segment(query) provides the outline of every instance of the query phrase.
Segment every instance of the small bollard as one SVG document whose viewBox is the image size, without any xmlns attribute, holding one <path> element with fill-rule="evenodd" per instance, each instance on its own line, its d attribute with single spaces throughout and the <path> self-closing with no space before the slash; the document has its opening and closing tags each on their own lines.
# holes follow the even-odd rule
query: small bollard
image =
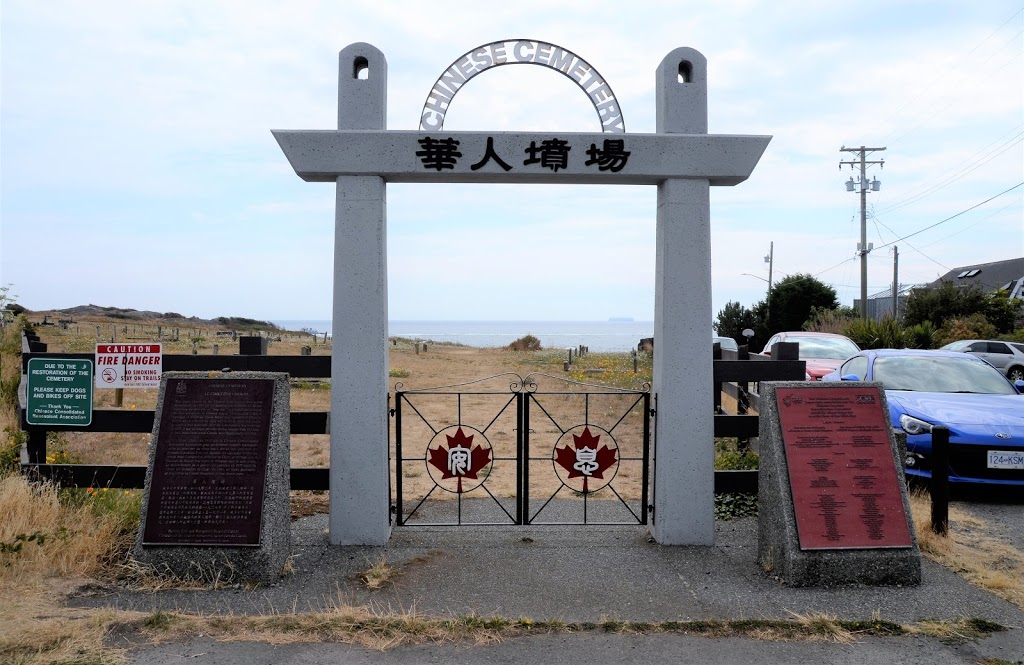
<svg viewBox="0 0 1024 665">
<path fill-rule="evenodd" d="M 932 448 L 931 461 L 932 468 L 930 484 L 931 504 L 931 525 L 934 533 L 945 536 L 948 532 L 948 514 L 949 492 L 948 466 L 949 460 L 949 429 L 941 426 L 933 426 L 931 433 L 931 444 Z"/>
<path fill-rule="evenodd" d="M 563 370 L 567 372 L 570 370 L 570 363 L 567 361 L 563 361 Z"/>
<path fill-rule="evenodd" d="M 311 347 L 309 346 L 302 346 L 300 350 L 300 354 L 303 356 L 310 356 L 311 354 Z"/>
<path fill-rule="evenodd" d="M 213 349 L 212 354 L 215 355 L 219 355 L 219 344 L 213 344 Z"/>
</svg>

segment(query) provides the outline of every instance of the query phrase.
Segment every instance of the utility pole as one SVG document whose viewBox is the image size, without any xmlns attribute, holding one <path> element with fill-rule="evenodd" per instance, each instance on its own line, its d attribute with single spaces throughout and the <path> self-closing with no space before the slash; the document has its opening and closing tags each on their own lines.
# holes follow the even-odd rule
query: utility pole
<svg viewBox="0 0 1024 665">
<path fill-rule="evenodd" d="M 867 255 L 874 246 L 868 246 L 866 232 L 866 194 L 869 188 L 873 191 L 878 191 L 881 183 L 876 179 L 870 182 L 866 178 L 866 165 L 871 164 L 877 164 L 884 169 L 884 159 L 877 161 L 866 161 L 866 156 L 876 151 L 884 151 L 886 147 L 870 148 L 863 146 L 859 148 L 846 148 L 842 146 L 841 152 L 859 153 L 860 160 L 840 161 L 839 166 L 848 165 L 852 168 L 859 163 L 860 169 L 860 175 L 859 182 L 854 182 L 852 176 L 846 184 L 848 191 L 855 191 L 854 186 L 859 184 L 860 200 L 860 241 L 857 250 L 861 260 L 861 292 L 860 313 L 862 319 L 867 320 Z"/>
<path fill-rule="evenodd" d="M 894 245 L 893 250 L 894 256 L 893 279 L 892 295 L 893 313 L 893 319 L 898 321 L 898 296 L 899 292 L 898 271 L 898 247 Z"/>
<path fill-rule="evenodd" d="M 773 257 L 773 248 L 774 244 L 772 240 L 770 244 L 770 252 L 768 256 L 765 256 L 765 261 L 769 266 L 768 288 L 766 306 L 766 314 L 770 326 L 770 301 L 772 290 L 772 279 Z"/>
</svg>

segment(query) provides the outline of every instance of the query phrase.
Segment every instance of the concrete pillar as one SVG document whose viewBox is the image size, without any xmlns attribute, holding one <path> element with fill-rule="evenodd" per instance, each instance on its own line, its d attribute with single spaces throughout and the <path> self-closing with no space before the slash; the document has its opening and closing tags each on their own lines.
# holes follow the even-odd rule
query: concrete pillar
<svg viewBox="0 0 1024 665">
<path fill-rule="evenodd" d="M 712 320 L 711 303 L 709 180 L 673 178 L 662 181 L 657 188 L 655 335 L 657 349 L 654 355 L 653 382 L 657 412 L 656 424 L 652 534 L 658 543 L 670 545 L 714 545 L 714 466 L 711 345 L 709 340 Z M 673 50 L 660 64 L 656 76 L 656 121 L 658 133 L 707 134 L 707 60 L 695 49 L 681 48 Z"/>
<path fill-rule="evenodd" d="M 331 408 L 330 543 L 386 545 L 391 533 L 390 511 L 387 396 L 388 351 L 386 342 L 387 320 L 387 287 L 385 181 L 379 176 L 341 176 L 337 178 L 335 242 Z M 343 130 L 385 129 L 387 66 L 383 53 L 369 44 L 357 43 L 344 48 L 339 55 L 338 129 Z"/>
</svg>

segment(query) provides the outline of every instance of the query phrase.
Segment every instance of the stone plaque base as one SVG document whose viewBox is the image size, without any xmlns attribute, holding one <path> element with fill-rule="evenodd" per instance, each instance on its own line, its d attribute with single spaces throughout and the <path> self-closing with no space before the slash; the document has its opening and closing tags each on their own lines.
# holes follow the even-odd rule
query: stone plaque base
<svg viewBox="0 0 1024 665">
<path fill-rule="evenodd" d="M 792 586 L 875 585 L 918 585 L 921 578 L 920 554 L 912 522 L 901 455 L 892 434 L 884 391 L 880 384 L 859 382 L 816 383 L 804 382 L 766 382 L 761 384 L 760 418 L 759 511 L 758 560 L 762 568 Z M 779 396 L 805 402 L 780 415 Z M 792 452 L 787 455 L 786 436 Z"/>
<path fill-rule="evenodd" d="M 162 377 L 154 421 L 135 558 L 158 573 L 191 580 L 272 583 L 278 579 L 290 553 L 290 395 L 287 374 L 262 372 L 165 372 Z"/>
</svg>

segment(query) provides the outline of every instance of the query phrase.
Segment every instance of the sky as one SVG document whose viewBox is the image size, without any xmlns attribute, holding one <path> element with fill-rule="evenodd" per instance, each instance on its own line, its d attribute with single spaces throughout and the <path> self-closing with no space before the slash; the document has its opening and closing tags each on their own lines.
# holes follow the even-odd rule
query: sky
<svg viewBox="0 0 1024 665">
<path fill-rule="evenodd" d="M 838 162 L 858 157 L 840 147 L 881 147 L 867 173 L 882 185 L 868 196 L 868 293 L 891 287 L 897 246 L 900 284 L 928 283 L 951 269 L 1024 256 L 1024 3 L 1005 0 L 870 0 L 847 3 L 740 0 L 656 2 L 372 3 L 190 0 L 153 2 L 0 0 L 0 281 L 30 310 L 91 304 L 180 313 L 190 317 L 242 316 L 270 320 L 331 318 L 333 272 L 334 186 L 299 180 L 269 130 L 336 128 L 338 52 L 348 44 L 368 41 L 388 59 L 387 128 L 415 131 L 428 90 L 455 58 L 479 45 L 514 38 L 546 41 L 577 53 L 600 71 L 621 103 L 627 133 L 655 132 L 654 71 L 670 50 L 692 46 L 708 58 L 708 132 L 774 137 L 748 181 L 711 190 L 712 317 L 732 300 L 749 308 L 767 295 L 770 246 L 772 280 L 807 273 L 834 287 L 841 303 L 850 306 L 860 293 L 860 196 L 843 185 L 856 172 Z M 396 320 L 604 320 L 610 317 L 654 318 L 655 186 L 393 184 L 387 190 L 389 319 Z M 452 101 L 445 130 L 598 132 L 601 126 L 587 96 L 567 78 L 543 67 L 498 67 L 473 78 Z"/>
</svg>

